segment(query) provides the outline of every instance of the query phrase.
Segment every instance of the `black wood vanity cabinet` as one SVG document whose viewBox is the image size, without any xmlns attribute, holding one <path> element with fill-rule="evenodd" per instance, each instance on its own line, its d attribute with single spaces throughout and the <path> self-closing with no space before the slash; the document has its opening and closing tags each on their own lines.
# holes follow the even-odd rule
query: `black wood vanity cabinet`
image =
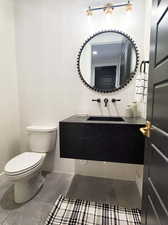
<svg viewBox="0 0 168 225">
<path fill-rule="evenodd" d="M 104 161 L 125 163 L 138 164 L 144 164 L 144 144 L 145 140 L 143 135 L 140 133 L 139 128 L 145 125 L 145 120 L 140 118 L 128 119 L 124 118 L 124 121 L 115 122 L 111 121 L 89 121 L 87 116 L 75 115 L 64 120 L 59 123 L 60 135 L 60 156 L 64 158 L 82 159 L 89 160 Z"/>
</svg>

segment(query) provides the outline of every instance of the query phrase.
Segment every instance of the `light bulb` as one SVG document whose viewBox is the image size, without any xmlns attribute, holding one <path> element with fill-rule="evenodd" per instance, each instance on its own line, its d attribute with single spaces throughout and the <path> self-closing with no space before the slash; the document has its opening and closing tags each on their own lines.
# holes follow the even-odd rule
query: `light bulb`
<svg viewBox="0 0 168 225">
<path fill-rule="evenodd" d="M 128 4 L 126 7 L 126 11 L 131 11 L 133 6 L 132 5 L 129 1 Z"/>
<path fill-rule="evenodd" d="M 113 10 L 112 6 L 109 2 L 105 7 L 104 10 L 105 14 L 112 14 Z"/>
<path fill-rule="evenodd" d="M 92 16 L 93 15 L 90 5 L 87 11 L 86 9 L 86 12 L 87 16 Z"/>
</svg>

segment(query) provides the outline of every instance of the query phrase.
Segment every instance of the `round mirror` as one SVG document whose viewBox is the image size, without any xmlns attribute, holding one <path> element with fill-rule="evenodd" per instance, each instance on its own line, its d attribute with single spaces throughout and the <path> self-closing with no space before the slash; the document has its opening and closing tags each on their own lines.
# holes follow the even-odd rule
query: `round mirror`
<svg viewBox="0 0 168 225">
<path fill-rule="evenodd" d="M 85 84 L 90 88 L 96 91 L 101 92 L 112 92 L 122 88 L 132 79 L 136 72 L 138 65 L 138 51 L 136 46 L 133 40 L 129 36 L 122 32 L 118 31 L 111 30 L 109 31 L 103 31 L 95 34 L 87 40 L 83 45 L 79 53 L 77 66 L 80 77 Z"/>
</svg>

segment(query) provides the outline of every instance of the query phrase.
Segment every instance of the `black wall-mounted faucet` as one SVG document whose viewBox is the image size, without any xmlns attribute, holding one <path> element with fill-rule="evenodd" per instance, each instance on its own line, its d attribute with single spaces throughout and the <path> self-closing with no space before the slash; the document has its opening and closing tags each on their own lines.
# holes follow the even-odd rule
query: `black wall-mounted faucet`
<svg viewBox="0 0 168 225">
<path fill-rule="evenodd" d="M 108 101 L 108 99 L 106 98 L 104 99 L 105 107 L 107 107 Z"/>
<path fill-rule="evenodd" d="M 121 99 L 117 99 L 113 98 L 112 101 L 112 103 L 115 103 L 117 101 L 121 101 Z"/>
<path fill-rule="evenodd" d="M 97 99 L 92 99 L 92 101 L 94 101 L 98 103 L 101 103 L 101 99 L 99 98 Z"/>
</svg>

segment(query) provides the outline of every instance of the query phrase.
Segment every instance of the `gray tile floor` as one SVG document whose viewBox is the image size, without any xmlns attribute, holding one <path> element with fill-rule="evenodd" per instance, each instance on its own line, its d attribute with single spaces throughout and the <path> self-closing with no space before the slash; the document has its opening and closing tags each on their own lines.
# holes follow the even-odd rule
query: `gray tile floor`
<svg viewBox="0 0 168 225">
<path fill-rule="evenodd" d="M 135 182 L 131 181 L 115 180 L 102 178 L 90 177 L 76 175 L 73 179 L 70 187 L 67 194 L 68 197 L 94 201 L 107 202 L 114 204 L 115 204 L 129 208 L 141 208 L 141 201 L 139 193 Z"/>
<path fill-rule="evenodd" d="M 49 173 L 51 174 L 45 174 L 46 180 L 44 185 L 36 196 L 30 201 L 24 204 L 18 204 L 14 203 L 13 198 L 13 185 L 4 178 L 0 180 L 0 225 L 43 225 L 45 221 L 47 216 L 51 209 L 57 197 L 61 194 L 67 195 L 68 197 L 89 200 L 105 202 L 109 202 L 130 208 L 131 207 L 140 208 L 141 203 L 138 191 L 135 182 L 114 180 L 100 178 L 80 176 L 79 175 L 73 176 L 65 174 Z"/>
</svg>

